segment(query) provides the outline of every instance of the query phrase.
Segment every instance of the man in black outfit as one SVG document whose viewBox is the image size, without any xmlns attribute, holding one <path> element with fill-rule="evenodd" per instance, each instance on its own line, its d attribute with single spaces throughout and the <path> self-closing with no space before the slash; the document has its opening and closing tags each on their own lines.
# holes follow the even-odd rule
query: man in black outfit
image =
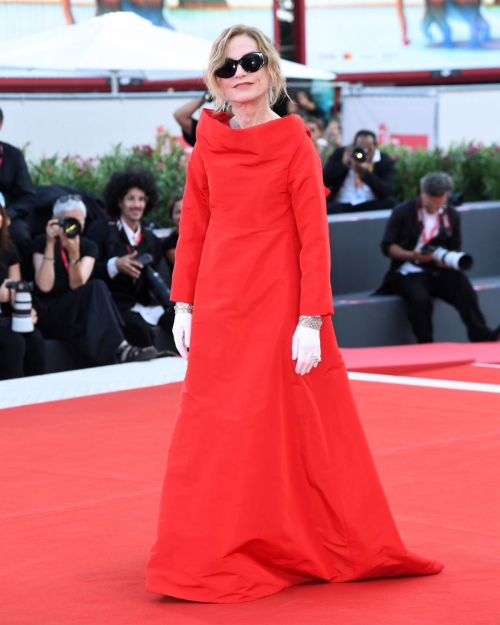
<svg viewBox="0 0 500 625">
<path fill-rule="evenodd" d="M 170 338 L 173 321 L 173 311 L 165 312 L 152 295 L 143 270 L 143 265 L 135 259 L 146 253 L 151 254 L 153 261 L 150 266 L 157 270 L 163 255 L 160 241 L 142 221 L 143 216 L 155 206 L 158 197 L 158 193 L 155 181 L 151 173 L 145 170 L 128 170 L 121 172 L 115 172 L 109 181 L 104 192 L 105 202 L 110 221 L 99 220 L 92 223 L 88 230 L 87 236 L 97 244 L 98 249 L 97 258 L 92 277 L 100 279 L 106 282 L 123 319 L 125 336 L 132 344 L 144 347 L 154 344 L 155 337 L 152 326 L 159 325 L 166 329 Z M 175 350 L 173 339 L 169 349 Z"/>
<path fill-rule="evenodd" d="M 35 201 L 35 195 L 32 183 L 23 154 L 19 149 L 7 143 L 0 142 L 0 191 L 4 197 L 8 216 L 10 221 L 9 230 L 11 239 L 15 244 L 21 257 L 22 263 L 23 275 L 26 279 L 32 276 L 31 243 L 31 238 L 28 219 L 34 209 Z M 0 108 L 0 131 L 3 124 L 3 113 Z"/>
<path fill-rule="evenodd" d="M 375 134 L 368 130 L 360 130 L 356 135 L 352 146 L 341 147 L 336 149 L 330 157 L 323 170 L 324 183 L 331 191 L 331 200 L 327 205 L 328 214 L 346 213 L 385 209 L 394 207 L 396 203 L 392 196 L 395 174 L 394 162 L 390 157 L 379 150 Z M 362 146 L 366 151 L 366 162 L 360 162 L 353 157 L 353 146 Z"/>
<path fill-rule="evenodd" d="M 425 251 L 425 245 L 459 251 L 461 247 L 461 236 L 459 214 L 449 201 L 449 195 L 453 189 L 453 181 L 448 174 L 437 172 L 428 174 L 421 179 L 421 195 L 395 207 L 388 222 L 381 246 L 384 254 L 392 259 L 391 267 L 378 293 L 391 293 L 401 295 L 407 303 L 409 320 L 419 343 L 433 342 L 432 311 L 432 297 L 439 297 L 457 309 L 467 328 L 470 341 L 475 342 L 500 340 L 500 328 L 493 330 L 487 327 L 484 317 L 479 308 L 477 295 L 467 277 L 462 271 L 445 267 L 442 262 L 434 260 L 434 253 Z"/>
</svg>

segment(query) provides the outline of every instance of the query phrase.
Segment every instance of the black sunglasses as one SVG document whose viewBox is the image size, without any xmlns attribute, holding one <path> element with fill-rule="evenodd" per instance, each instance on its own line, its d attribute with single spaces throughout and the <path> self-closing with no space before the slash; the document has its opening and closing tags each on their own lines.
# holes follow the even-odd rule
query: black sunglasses
<svg viewBox="0 0 500 625">
<path fill-rule="evenodd" d="M 266 56 L 261 52 L 253 52 L 245 55 L 240 60 L 227 59 L 222 67 L 221 67 L 214 72 L 219 77 L 225 79 L 233 77 L 236 73 L 239 64 L 245 72 L 252 73 L 259 71 L 268 60 Z"/>
</svg>

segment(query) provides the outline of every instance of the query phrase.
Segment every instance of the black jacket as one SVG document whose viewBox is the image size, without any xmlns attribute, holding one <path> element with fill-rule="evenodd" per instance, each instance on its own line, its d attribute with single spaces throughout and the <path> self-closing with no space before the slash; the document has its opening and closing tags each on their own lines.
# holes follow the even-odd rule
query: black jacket
<svg viewBox="0 0 500 625">
<path fill-rule="evenodd" d="M 402 203 L 395 207 L 387 223 L 381 246 L 384 255 L 389 256 L 389 249 L 393 244 L 397 244 L 406 250 L 410 251 L 414 250 L 418 242 L 423 227 L 418 218 L 418 209 L 421 205 L 420 196 Z M 460 250 L 462 245 L 459 213 L 453 206 L 449 205 L 447 211 L 449 218 L 451 229 L 447 231 L 441 218 L 440 225 L 437 235 L 430 240 L 429 244 L 455 251 Z M 382 286 L 376 293 L 391 293 L 390 285 L 391 277 L 406 261 L 392 258 L 389 271 L 386 275 Z M 435 269 L 436 265 L 432 262 L 421 267 L 425 270 Z"/>
<path fill-rule="evenodd" d="M 144 305 L 153 305 L 157 303 L 150 293 L 144 274 L 136 280 L 120 271 L 115 278 L 111 279 L 108 274 L 107 263 L 109 259 L 126 255 L 137 249 L 139 255 L 150 253 L 153 257 L 152 267 L 157 270 L 162 257 L 161 242 L 148 227 L 141 223 L 142 236 L 137 248 L 131 249 L 128 239 L 119 220 L 115 221 L 98 220 L 93 222 L 86 233 L 87 237 L 95 242 L 98 247 L 98 253 L 93 273 L 91 278 L 98 278 L 106 282 L 119 309 L 126 310 L 131 308 L 137 303 Z"/>
<path fill-rule="evenodd" d="M 35 203 L 35 195 L 32 183 L 23 154 L 20 150 L 7 143 L 0 142 L 0 160 L 2 161 L 0 165 L 0 191 L 5 197 L 7 212 L 11 220 L 18 218 L 25 219 L 32 213 Z"/>
<path fill-rule="evenodd" d="M 381 152 L 381 160 L 374 164 L 373 172 L 367 171 L 361 178 L 363 182 L 371 188 L 377 199 L 382 199 L 392 197 L 395 174 L 395 169 L 393 160 L 386 153 Z M 324 185 L 332 191 L 331 202 L 335 199 L 347 176 L 349 168 L 344 165 L 342 161 L 345 147 L 340 147 L 335 150 L 328 160 L 323 171 Z"/>
</svg>

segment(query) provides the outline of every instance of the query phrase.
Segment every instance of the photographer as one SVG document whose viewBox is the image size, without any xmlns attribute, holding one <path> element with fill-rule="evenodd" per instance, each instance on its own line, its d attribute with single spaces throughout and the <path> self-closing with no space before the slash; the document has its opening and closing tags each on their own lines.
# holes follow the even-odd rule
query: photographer
<svg viewBox="0 0 500 625">
<path fill-rule="evenodd" d="M 0 142 L 0 193 L 4 194 L 8 219 L 8 225 L 11 239 L 15 244 L 22 260 L 23 272 L 26 278 L 31 278 L 32 269 L 31 262 L 31 236 L 28 221 L 34 209 L 35 203 L 35 195 L 32 183 L 23 154 L 19 149 L 7 143 Z M 0 108 L 0 131 L 3 124 L 3 113 Z"/>
<path fill-rule="evenodd" d="M 375 210 L 380 210 L 394 207 L 396 203 L 392 196 L 395 174 L 394 162 L 390 157 L 379 150 L 375 134 L 368 130 L 359 130 L 355 137 L 353 145 L 337 148 L 329 158 L 323 170 L 324 183 L 332 192 L 331 196 L 332 200 L 327 205 L 328 214 L 348 213 Z"/>
<path fill-rule="evenodd" d="M 153 209 L 159 196 L 155 181 L 151 173 L 145 170 L 127 170 L 114 173 L 106 186 L 104 193 L 106 208 L 111 221 L 95 221 L 88 230 L 88 237 L 97 244 L 98 252 L 93 276 L 106 282 L 124 321 L 124 332 L 126 337 L 136 345 L 145 346 L 153 345 L 155 338 L 152 326 L 159 325 L 166 329 L 170 339 L 173 322 L 173 310 L 165 311 L 152 294 L 143 264 L 135 260 L 146 253 L 152 256 L 151 268 L 157 270 L 163 255 L 160 241 L 142 221 L 143 216 Z M 174 349 L 173 338 L 170 348 Z"/>
<path fill-rule="evenodd" d="M 84 229 L 86 210 L 80 196 L 61 196 L 54 205 L 54 218 L 47 223 L 46 234 L 36 237 L 33 244 L 34 255 L 35 281 L 40 302 L 40 329 L 46 338 L 69 340 L 96 364 L 109 364 L 113 362 L 128 362 L 149 360 L 158 354 L 153 347 L 146 350 L 130 345 L 125 339 L 121 328 L 122 320 L 105 283 L 99 280 L 89 281 L 97 253 L 96 244 L 81 235 Z"/>
<path fill-rule="evenodd" d="M 396 206 L 388 222 L 381 246 L 384 254 L 392 258 L 391 266 L 382 286 L 377 293 L 390 293 L 400 295 L 407 303 L 409 320 L 419 343 L 433 342 L 432 313 L 432 297 L 439 297 L 457 309 L 467 328 L 470 341 L 476 342 L 500 340 L 500 328 L 494 331 L 487 327 L 484 317 L 479 308 L 477 295 L 465 274 L 458 269 L 446 267 L 440 260 L 436 260 L 434 251 L 426 250 L 426 246 L 456 251 L 461 249 L 461 236 L 459 214 L 449 201 L 449 195 L 454 187 L 452 178 L 446 173 L 434 172 L 422 177 L 420 185 L 421 191 L 420 196 Z"/>
<path fill-rule="evenodd" d="M 10 282 L 21 282 L 20 258 L 16 246 L 10 241 L 7 222 L 7 214 L 5 209 L 0 203 L 0 380 L 43 374 L 45 370 L 45 356 L 43 338 L 38 329 L 26 332 L 14 331 L 12 327 L 12 305 L 15 295 L 15 291 L 7 286 Z M 36 312 L 32 308 L 31 315 L 32 322 L 36 324 L 37 318 Z"/>
<path fill-rule="evenodd" d="M 189 145 L 194 146 L 196 142 L 196 131 L 198 120 L 192 116 L 200 108 L 213 100 L 207 91 L 203 96 L 192 99 L 175 110 L 173 114 L 175 119 L 182 129 L 183 138 Z"/>
</svg>

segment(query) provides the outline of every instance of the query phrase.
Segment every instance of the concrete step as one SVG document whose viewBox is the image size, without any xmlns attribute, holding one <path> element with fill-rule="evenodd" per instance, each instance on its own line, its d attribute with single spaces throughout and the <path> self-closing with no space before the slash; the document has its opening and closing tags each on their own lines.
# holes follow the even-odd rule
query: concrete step
<svg viewBox="0 0 500 625">
<path fill-rule="evenodd" d="M 334 296 L 335 313 L 332 318 L 339 346 L 344 347 L 373 347 L 377 346 L 411 344 L 416 342 L 408 320 L 405 303 L 398 295 L 371 296 L 369 292 L 366 291 Z M 456 309 L 437 298 L 434 302 L 433 322 L 434 326 L 434 341 L 439 342 L 468 342 L 466 329 Z M 500 275 L 471 281 L 478 295 L 481 309 L 489 326 L 495 329 L 500 323 Z"/>
</svg>

